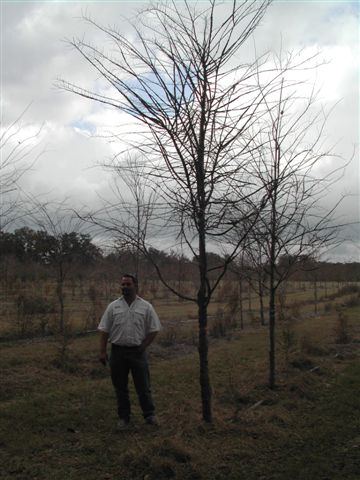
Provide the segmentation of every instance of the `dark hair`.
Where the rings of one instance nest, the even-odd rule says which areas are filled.
[[[138,286],[138,280],[136,276],[132,274],[125,273],[121,276],[124,277],[131,278],[136,286]]]

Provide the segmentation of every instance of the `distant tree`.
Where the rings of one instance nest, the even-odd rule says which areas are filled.
[[[0,257],[1,259],[7,256],[14,255],[15,257],[16,251],[16,247],[15,243],[14,236],[12,233],[8,232],[0,231]]]
[[[37,247],[35,241],[32,247],[32,252],[36,259],[52,267],[56,275],[57,287],[57,296],[59,304],[59,309],[58,330],[60,334],[65,336],[66,332],[65,315],[65,295],[64,286],[66,278],[76,262],[90,259],[99,254],[97,247],[91,245],[90,238],[87,234],[82,236],[78,233],[83,225],[80,219],[67,207],[65,203],[46,202],[42,203],[37,199],[33,199],[33,203],[28,213],[28,220],[39,228],[38,232],[30,230],[32,239],[37,237],[39,241]]]
[[[112,193],[115,199],[109,200],[103,199],[104,204],[101,210],[90,215],[85,215],[85,219],[90,220],[94,225],[99,224],[98,218],[107,218],[106,230],[116,234],[120,229],[122,232],[122,236],[116,235],[115,247],[121,251],[126,251],[127,256],[131,259],[132,265],[131,271],[137,276],[139,276],[141,259],[144,253],[141,248],[148,233],[149,221],[152,216],[157,196],[155,191],[151,188],[151,180],[147,172],[146,163],[140,154],[135,155],[127,154],[123,160],[119,162],[117,156],[113,161],[103,164],[104,169],[109,169],[115,174],[111,187]]]
[[[19,218],[22,214],[20,207],[22,203],[20,192],[20,182],[24,174],[32,168],[43,151],[39,151],[40,136],[42,131],[42,126],[37,128],[24,124],[23,119],[27,109],[25,109],[11,124],[4,126],[1,118],[0,131],[0,154],[1,158],[0,167],[0,194],[1,198],[0,207],[0,231],[4,231]]]
[[[12,232],[0,232],[0,249],[2,255],[14,255],[19,261],[41,263],[45,265],[51,265],[56,256],[57,252],[61,251],[64,258],[68,263],[85,264],[92,263],[99,259],[102,255],[100,249],[92,243],[90,235],[76,232],[68,232],[55,236],[50,234],[44,230],[34,230],[29,227],[23,227]]]
[[[237,281],[238,291],[237,298],[238,296],[238,306],[240,321],[240,327],[243,331],[244,327],[244,319],[245,315],[244,308],[244,282],[247,281],[248,277],[246,274],[247,269],[243,250],[232,263],[230,267],[230,271],[234,273]]]

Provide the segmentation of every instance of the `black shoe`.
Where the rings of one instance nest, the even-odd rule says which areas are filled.
[[[158,421],[155,415],[152,415],[145,418],[145,423],[149,425],[153,425],[155,426],[159,425]]]

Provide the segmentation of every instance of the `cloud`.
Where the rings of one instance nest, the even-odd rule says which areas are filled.
[[[72,128],[66,127],[59,128],[56,124],[47,123],[45,126],[47,143],[46,150],[36,164],[36,168],[26,174],[22,183],[22,188],[26,191],[36,192],[37,195],[43,196],[48,195],[52,198],[56,197],[60,199],[69,198],[73,206],[84,204],[94,205],[98,199],[98,192],[106,189],[109,179],[107,174],[96,167],[107,153],[106,144],[99,139],[86,136]]]
[[[67,42],[77,36],[84,37],[96,45],[108,47],[101,33],[83,21],[82,16],[87,15],[106,26],[117,25],[123,34],[133,36],[127,19],[135,19],[135,10],[149,4],[130,1],[112,2],[90,2],[26,1],[26,2],[1,2],[1,124],[7,126],[32,102],[31,108],[26,112],[26,122],[36,128],[45,122],[47,150],[37,164],[36,169],[25,176],[23,187],[36,192],[50,192],[54,195],[73,198],[73,202],[95,204],[99,193],[107,195],[109,174],[93,165],[103,163],[124,148],[119,141],[125,139],[130,129],[140,136],[140,128],[124,114],[73,94],[61,91],[53,86],[60,77],[86,88],[102,90],[105,86],[96,73]],[[346,159],[350,158],[355,146],[359,144],[359,30],[359,4],[352,2],[316,2],[292,1],[288,2],[273,2],[255,33],[254,42],[250,41],[242,52],[241,62],[253,56],[253,44],[259,54],[267,50],[284,51],[301,48],[308,52],[321,50],[322,57],[330,62],[319,70],[317,81],[322,87],[320,93],[326,107],[339,102],[329,119],[327,133],[329,143],[336,143],[336,153]],[[332,192],[333,198],[344,193],[359,195],[359,164],[357,151],[356,157]],[[350,197],[342,212],[353,219],[359,218],[359,197]],[[118,138],[105,138],[110,131],[118,133]],[[332,169],[337,163],[329,164],[325,166]],[[90,138],[95,133],[97,138]]]

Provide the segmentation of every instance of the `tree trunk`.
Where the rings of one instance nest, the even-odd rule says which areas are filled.
[[[316,276],[313,283],[314,289],[314,314],[317,315],[318,311],[318,290],[317,280]]]
[[[276,264],[276,247],[278,231],[277,230],[277,199],[278,177],[280,158],[280,147],[276,138],[275,141],[275,161],[273,167],[273,186],[274,188],[271,197],[271,203],[270,248],[270,252],[269,261],[270,265],[269,294],[270,295],[269,302],[269,386],[272,390],[275,386],[276,367],[275,363],[276,355],[275,335],[276,305],[275,300],[276,294],[275,280]]]
[[[197,151],[196,168],[198,209],[196,213],[198,227],[199,241],[199,267],[200,283],[197,300],[198,308],[199,334],[200,381],[202,405],[202,413],[204,422],[212,423],[211,391],[208,362],[207,312],[209,300],[209,285],[207,275],[206,225],[206,216],[205,169],[204,167],[205,155],[206,113],[208,81],[206,67],[203,72],[203,83],[201,97],[201,112],[199,130],[199,141]]]
[[[65,325],[64,324],[64,294],[63,290],[64,278],[63,267],[61,263],[60,262],[59,269],[59,274],[58,279],[57,292],[59,303],[60,308],[59,325],[59,333],[63,334]]]
[[[259,280],[259,286],[258,284],[259,292],[260,311],[260,317],[261,325],[263,326],[265,325],[264,306],[264,291],[263,284],[262,280]]]
[[[200,381],[202,405],[202,415],[205,422],[212,423],[211,390],[208,363],[208,347],[207,324],[207,306],[205,302],[201,302],[199,297],[198,313],[199,317],[199,344],[198,351],[199,349],[200,372]]]
[[[252,310],[252,292],[251,283],[249,280],[248,285],[248,308],[250,316],[251,318]]]
[[[239,300],[240,318],[240,326],[243,331],[244,328],[244,320],[243,301],[243,285],[242,280],[243,279],[239,278]]]
[[[272,287],[270,288],[269,311],[269,386],[272,390],[275,386],[275,298],[276,290]]]
[[[212,423],[211,392],[208,363],[208,345],[207,322],[208,293],[207,286],[207,260],[206,245],[205,222],[204,210],[200,208],[199,217],[199,266],[200,284],[197,297],[198,311],[199,335],[199,344],[198,348],[199,352],[200,372],[200,381],[202,405],[202,415],[205,422]]]

